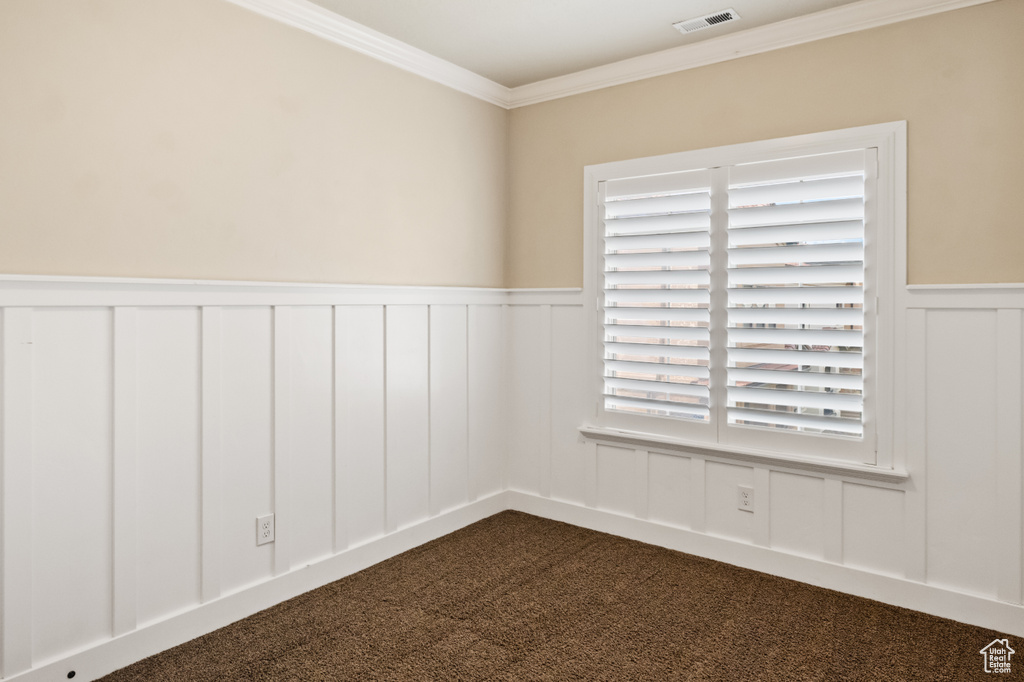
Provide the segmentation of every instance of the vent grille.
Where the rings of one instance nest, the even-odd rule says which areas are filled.
[[[730,8],[700,17],[679,22],[672,24],[676,29],[685,34],[701,30],[724,23],[738,20],[740,17],[736,11]]]

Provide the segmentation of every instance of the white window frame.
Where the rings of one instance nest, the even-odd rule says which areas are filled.
[[[894,383],[894,324],[895,288],[898,281],[905,284],[906,178],[906,121],[902,121],[585,166],[584,172],[584,299],[587,309],[590,391],[593,407],[589,423],[580,427],[581,434],[591,439],[654,449],[687,450],[728,458],[830,467],[843,471],[865,473],[893,471]],[[865,302],[865,334],[873,324],[873,342],[864,343],[865,378],[864,439],[857,442],[826,435],[795,433],[726,425],[723,417],[707,423],[695,423],[662,417],[624,414],[603,409],[603,299],[602,295],[603,227],[601,211],[601,183],[608,180],[851,150],[874,149],[877,168],[876,179],[865,200],[874,204],[870,228],[866,223],[865,246],[865,270],[875,294]],[[725,201],[721,193],[711,201]]]

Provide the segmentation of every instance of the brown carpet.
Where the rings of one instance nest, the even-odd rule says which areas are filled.
[[[986,679],[979,650],[1001,634],[991,631],[520,513],[504,512],[382,563],[104,677],[107,682],[241,680],[947,680]],[[996,677],[1017,680],[1024,663],[1024,644],[1011,636],[1009,644],[1021,652],[1013,674]]]

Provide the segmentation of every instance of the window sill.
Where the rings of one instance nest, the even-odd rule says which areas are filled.
[[[897,484],[905,482],[910,478],[906,471],[886,469],[870,465],[783,455],[746,448],[705,443],[696,443],[654,434],[582,425],[579,429],[580,434],[586,439],[599,443],[616,446],[627,446],[639,449],[648,449],[673,453],[737,460],[750,464],[779,468],[803,470],[817,473],[871,480],[884,483]]]

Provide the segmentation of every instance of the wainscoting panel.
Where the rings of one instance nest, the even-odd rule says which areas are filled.
[[[995,598],[997,589],[996,566],[994,561],[977,561],[978,557],[989,555],[1000,542],[1002,533],[995,504],[995,486],[999,473],[996,468],[996,421],[997,409],[996,378],[1000,368],[996,367],[996,310],[929,310],[926,318],[927,363],[928,513],[927,520],[928,582],[955,590]],[[980,495],[964,495],[964,491],[985,492]]]
[[[769,505],[770,533],[770,546],[775,549],[819,559],[824,558],[825,534],[825,480],[816,477],[771,471],[769,475],[769,499],[765,502]]]
[[[875,575],[939,588],[940,593],[1020,605],[1022,588],[1022,375],[1022,316],[1024,288],[902,290],[897,299],[896,379],[894,461],[911,475],[904,483],[881,482],[852,476],[803,471],[782,465],[752,465],[723,456],[651,447],[650,452],[581,439],[578,428],[594,418],[592,363],[588,361],[586,309],[552,297],[550,310],[541,298],[510,315],[510,396],[512,490],[539,498],[536,509],[588,508],[578,518],[602,518],[602,529],[615,532],[633,525],[606,520],[614,517],[656,525],[658,538],[677,533],[692,550],[694,534],[728,541],[727,546],[771,549],[770,558],[753,563],[757,569],[775,573],[793,557],[817,563],[844,566],[854,576]],[[755,487],[755,512],[737,509],[737,485]],[[543,418],[543,396],[552,395],[550,424]],[[551,495],[544,493],[545,469],[550,471]],[[969,618],[959,607],[945,615]],[[542,346],[550,332],[550,349]]]
[[[2,627],[0,631],[0,663],[3,677],[32,668],[33,627],[32,562],[32,528],[30,512],[32,507],[32,329],[32,309],[23,307],[10,307],[2,310],[0,378],[4,382],[0,391],[2,466],[2,518],[2,586],[0,590]]]
[[[18,514],[31,528],[31,585],[22,586],[32,594],[32,660],[51,658],[69,649],[86,646],[112,636],[113,602],[113,310],[97,308],[64,309],[53,308],[32,312],[31,515]]]
[[[1024,636],[1024,526],[1021,423],[1024,410],[1024,289],[905,290],[898,296],[895,462],[909,471],[909,481],[895,483],[666,448],[601,444],[578,433],[595,412],[584,308],[578,292],[167,282],[0,277],[2,553],[0,667],[4,679],[51,680],[73,669],[85,680],[342,576],[509,506]],[[277,542],[256,546],[256,516],[277,515]],[[755,512],[737,509],[739,484],[755,487]]]
[[[275,476],[275,498],[285,496],[287,515],[277,512],[277,530],[289,540],[289,567],[300,568],[334,553],[334,417],[333,372],[334,333],[333,309],[329,306],[296,306],[291,309],[291,327],[282,331],[290,335],[289,352],[283,359],[288,364],[280,369],[288,376],[288,394],[280,397],[284,403],[276,421],[286,429],[287,461],[281,461],[275,451],[275,471],[286,465],[286,477]],[[302,523],[300,528],[293,527],[296,522]],[[281,478],[288,479],[283,487]]]
[[[575,428],[581,415],[593,408],[593,402],[588,395],[589,363],[586,353],[581,351],[571,331],[583,325],[583,307],[552,306],[551,311],[551,408],[550,412],[551,434],[550,492],[552,498],[583,505],[585,495],[584,482],[579,472],[584,463],[586,447]]]
[[[550,332],[551,306],[519,306],[510,308],[508,346],[511,363],[509,377],[509,487],[534,494],[542,494],[542,478],[551,474],[550,402],[551,398],[551,343]],[[550,477],[546,483],[550,486]]]
[[[469,467],[470,500],[480,499],[505,489],[506,460],[505,455],[508,421],[506,343],[507,337],[506,310],[503,306],[485,305],[469,305],[468,309],[467,386],[468,394],[467,417],[467,440]]]
[[[221,594],[229,594],[274,575],[275,544],[256,545],[255,517],[274,512],[274,390],[273,339],[274,309],[267,307],[227,307],[222,309],[222,344],[220,361],[222,388],[221,407],[222,443],[220,492],[212,491],[221,499],[219,569]]]
[[[385,336],[384,307],[376,305],[356,306],[343,305],[335,308],[335,439],[337,508],[335,550],[340,551],[384,534],[386,510],[385,407]]]
[[[755,515],[768,513],[769,500],[758,497],[755,489],[755,509],[754,513],[738,510],[738,486],[752,486],[754,482],[754,469],[746,466],[739,466],[716,461],[710,461],[706,463],[705,478],[705,527],[708,534],[748,543],[754,542],[755,522]]]
[[[2,338],[3,629],[0,662],[3,677],[52,676],[55,662],[143,633],[141,653],[157,631],[170,643],[202,634],[205,620],[189,630],[174,624],[203,609],[242,615],[270,604],[255,597],[277,582],[316,585],[292,578],[315,566],[320,584],[375,561],[500,508],[506,465],[507,293],[491,291],[107,281],[0,278],[0,334]],[[256,546],[256,516],[275,514],[276,541]]]
[[[597,445],[597,509],[628,515],[636,516],[636,508],[634,490],[634,450],[602,445]]]
[[[842,486],[842,560],[845,565],[882,574],[903,577],[905,563],[903,559],[905,533],[903,492],[901,491],[844,482]]]
[[[137,564],[151,569],[132,572],[137,575],[137,619],[141,625],[199,604],[201,599],[201,538],[197,531],[201,526],[201,319],[198,307],[144,308],[138,310],[136,343],[137,363],[137,390],[136,509]]]
[[[467,311],[465,306],[441,306],[430,306],[430,512],[432,516],[464,504],[469,500],[468,427],[468,404]]]
[[[386,311],[386,460],[387,464],[386,515],[388,533],[429,517],[430,474],[429,421],[429,325],[427,305],[389,306]]]
[[[657,523],[684,528],[690,528],[688,497],[687,492],[690,488],[690,476],[691,462],[689,458],[665,455],[657,453],[648,453],[647,485],[648,489],[648,519]]]

